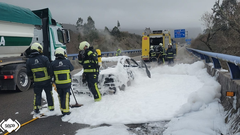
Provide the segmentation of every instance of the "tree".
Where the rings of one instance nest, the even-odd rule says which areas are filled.
[[[207,12],[203,15],[201,19],[204,23],[204,25],[206,28],[204,31],[205,34],[200,36],[199,40],[203,42],[209,49],[211,51],[213,51],[211,44],[210,46],[210,41],[213,40],[214,36],[216,36],[216,34],[221,35],[221,37],[225,39],[228,43],[228,38],[225,37],[225,33],[226,33],[232,29],[233,29],[239,32],[240,35],[240,30],[239,23],[235,20],[237,19],[239,15],[237,14],[236,16],[237,6],[238,5],[236,1],[237,0],[223,0],[221,5],[219,0],[217,1],[216,1],[212,9],[213,12],[211,13],[207,13]]]
[[[214,25],[214,18],[212,13],[206,12],[205,12],[201,18],[201,19],[204,23],[203,25],[207,28],[204,31],[205,34],[201,35],[199,38],[199,40],[203,42],[208,48],[210,51],[214,51],[213,50],[210,44],[210,40],[212,40],[214,36],[217,32],[220,29],[213,29],[215,28]]]
[[[121,22],[117,21],[117,27],[120,28],[120,23]]]
[[[88,26],[89,24],[90,28],[95,29],[95,23],[91,17],[90,15],[87,20],[88,22]]]
[[[88,34],[90,31],[94,30],[95,31],[96,30],[95,25],[95,23],[91,17],[90,15],[87,20],[87,23],[84,23],[83,28],[84,26],[84,34]]]
[[[88,35],[89,40],[92,42],[95,40],[99,39],[99,35],[97,31],[93,30],[91,30]]]
[[[236,1],[238,0],[223,0],[221,5],[219,0],[217,1],[216,1],[212,10],[215,17],[215,23],[218,24],[225,26],[225,29],[230,27],[236,31],[240,34],[240,22],[239,24],[240,18],[239,14],[240,12],[240,7],[238,2]]]
[[[83,23],[83,19],[81,17],[79,18],[78,19],[76,23],[76,25],[77,29],[78,29],[83,26],[82,23]]]
[[[89,30],[96,30],[95,25],[95,23],[91,17],[90,15],[87,20],[87,26]]]
[[[118,28],[118,27],[115,26],[112,30],[111,33],[113,36],[120,36],[120,32]]]
[[[217,0],[213,6],[212,11],[214,12],[209,13],[205,13],[201,18],[206,29],[205,29],[203,34],[199,35],[199,36],[194,43],[194,46],[200,48],[207,50],[206,49],[204,45],[208,48],[208,50],[216,52],[229,54],[234,55],[239,55],[240,51],[236,51],[239,50],[240,38],[240,3],[235,0],[221,0]]]
[[[104,32],[110,33],[110,30],[105,26]]]

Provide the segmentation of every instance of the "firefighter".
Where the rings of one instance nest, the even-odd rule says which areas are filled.
[[[35,114],[39,114],[40,113],[39,109],[41,109],[42,92],[43,88],[46,94],[48,104],[48,108],[51,112],[52,111],[54,110],[54,106],[52,94],[52,86],[51,82],[52,70],[51,65],[48,58],[46,56],[42,55],[43,50],[42,46],[38,43],[33,43],[30,48],[31,52],[29,56],[29,58],[26,63],[27,69],[27,74],[31,79],[32,80],[33,78],[34,86],[34,110]]]
[[[154,52],[154,47],[152,46],[151,45],[149,53],[150,59],[150,61],[152,61],[156,60],[156,55],[157,57],[155,50]]]
[[[116,52],[116,56],[121,56],[121,49],[118,48]]]
[[[84,70],[82,75],[82,79],[83,83],[87,82],[89,90],[90,90],[94,98],[95,102],[100,101],[101,99],[101,95],[98,88],[98,80],[99,70],[98,59],[98,55],[94,49],[92,48],[94,47],[90,47],[90,44],[86,41],[84,41],[80,43],[79,48],[79,53],[78,58],[79,62],[83,67]]]
[[[70,98],[71,80],[71,75],[70,73],[74,68],[70,61],[71,60],[66,59],[66,52],[63,48],[59,47],[60,48],[57,48],[54,54],[56,58],[51,64],[52,66],[53,71],[54,79],[56,85],[58,96],[60,103],[60,108],[63,115],[68,115],[71,113],[69,107]]]
[[[174,51],[172,47],[172,45],[170,42],[168,45],[168,48],[166,52],[166,57],[168,61],[168,63],[169,65],[174,63],[174,55],[175,55]]]
[[[158,61],[159,64],[164,63],[165,63],[165,55],[166,55],[164,47],[163,49],[163,44],[161,43],[160,42],[158,49],[159,50]]]

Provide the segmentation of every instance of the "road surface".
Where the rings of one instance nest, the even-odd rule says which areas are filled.
[[[32,116],[31,112],[33,111],[33,88],[31,88],[31,89],[25,92],[5,91],[0,91],[0,108],[1,106],[0,115],[0,123],[2,120],[6,120],[10,118],[13,120],[17,120],[20,124],[30,121],[28,120],[32,120]],[[11,134],[16,135],[66,135],[70,135],[75,134],[78,129],[84,128],[89,126],[90,125],[78,124],[71,124],[66,122],[62,122],[61,117],[62,116],[52,116],[50,117],[38,119],[22,127],[16,132],[13,131]],[[177,56],[175,60],[175,63],[191,63],[197,60],[197,58],[192,56],[186,51],[185,46],[178,48],[178,52]],[[72,71],[72,75],[80,71],[80,69],[79,69]],[[138,56],[133,58],[138,61],[142,57]],[[0,130],[0,135],[5,134],[3,133],[7,133]],[[54,101],[57,102],[59,101]]]

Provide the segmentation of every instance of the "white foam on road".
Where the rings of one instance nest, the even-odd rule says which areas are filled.
[[[206,133],[214,133],[217,129],[222,128],[224,121],[223,117],[220,117],[220,113],[214,117],[214,113],[223,111],[220,106],[218,110],[215,106],[219,106],[216,101],[220,96],[220,84],[214,79],[216,78],[210,76],[207,72],[203,62],[196,62],[192,64],[179,64],[172,67],[166,65],[164,66],[160,66],[150,69],[153,78],[148,78],[145,73],[138,70],[135,71],[135,79],[131,86],[127,87],[125,91],[121,91],[114,95],[109,95],[103,96],[101,102],[94,102],[94,98],[87,95],[76,95],[78,103],[84,104],[83,107],[71,109],[71,115],[63,117],[62,120],[67,122],[74,123],[88,124],[92,126],[103,124],[103,123],[113,125],[109,127],[108,126],[82,129],[78,131],[78,134],[102,134],[98,131],[104,132],[106,131],[118,133],[120,129],[123,135],[127,132],[127,128],[122,124],[137,123],[144,123],[154,121],[171,120],[165,133],[166,134],[176,133],[181,133],[188,130],[186,125],[193,125],[192,129],[199,124],[193,120],[189,122],[190,119],[194,119],[201,121],[196,118],[207,121],[206,123],[220,122],[219,126],[213,125],[209,126],[207,125],[198,129],[200,130],[195,132],[205,133],[201,130],[209,130]],[[73,97],[71,97],[71,104],[75,103]],[[121,128],[115,128],[119,123]],[[213,110],[209,112],[209,107],[212,108]],[[179,117],[183,121],[177,121]],[[181,129],[176,127],[183,125]],[[209,115],[209,117],[202,117],[205,115]],[[200,112],[198,114],[193,112]],[[55,100],[55,105],[57,104]]]
[[[77,99],[79,103],[83,103],[85,105],[80,108],[72,109],[72,114],[62,119],[71,123],[79,123],[93,125],[98,125],[103,123],[110,124],[123,123],[121,124],[136,123],[141,123],[151,121],[170,120],[181,109],[182,105],[187,104],[189,96],[193,93],[206,88],[213,89],[212,91],[216,92],[218,91],[214,90],[219,88],[219,84],[210,76],[206,73],[206,69],[204,67],[204,63],[200,62],[197,62],[191,65],[187,64],[180,64],[173,67],[166,66],[158,67],[151,69],[152,78],[148,78],[145,74],[141,72],[135,73],[135,79],[131,86],[124,91],[119,92],[115,95],[111,95],[103,96],[101,102],[94,102],[92,97],[85,95],[77,95]]]

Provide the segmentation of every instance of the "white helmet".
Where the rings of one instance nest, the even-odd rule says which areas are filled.
[[[43,48],[42,45],[36,42],[32,44],[30,48],[30,50],[35,51],[37,51],[41,53],[43,52]]]
[[[66,56],[66,51],[62,48],[60,47],[55,50],[55,55],[54,53],[55,57],[57,54],[61,55]]]
[[[86,45],[88,49],[90,46],[90,44],[86,41],[82,41],[84,42],[81,42],[79,46],[79,50],[84,50],[84,48]]]
[[[171,46],[172,46],[172,43],[167,44]]]
[[[161,43],[158,45],[163,46],[163,44]]]
[[[153,49],[153,46],[151,46],[150,49]]]

